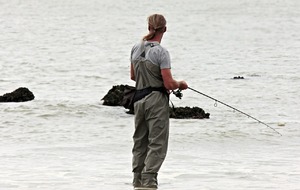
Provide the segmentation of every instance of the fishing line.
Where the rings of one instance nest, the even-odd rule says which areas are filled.
[[[264,125],[271,129],[275,132],[279,134],[281,136],[283,135],[277,131],[272,127],[265,123],[250,115],[242,111],[227,104],[214,98],[203,93],[190,87],[187,88],[193,91],[209,98],[215,101],[215,102],[214,106],[217,107],[217,102],[218,102],[234,110],[235,111],[237,111],[249,117],[250,118],[251,118]]]

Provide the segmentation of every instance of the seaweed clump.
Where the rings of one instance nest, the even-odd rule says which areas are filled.
[[[205,112],[202,108],[196,107],[179,107],[171,109],[170,110],[170,118],[183,119],[200,119],[209,118],[210,114]]]
[[[125,85],[116,85],[112,87],[108,92],[101,100],[103,100],[103,105],[112,106],[121,106],[121,103],[123,99],[124,89],[125,89]]]
[[[171,108],[170,106],[170,118],[181,119],[200,119],[209,118],[210,114],[205,112],[202,108],[196,107],[175,107]],[[101,100],[103,100],[103,105],[112,106],[122,106],[123,96],[124,98],[124,92],[126,85],[116,85],[111,88],[108,92]],[[134,114],[134,110],[129,110],[125,112],[129,114]]]
[[[28,88],[24,87],[20,87],[12,92],[4,94],[3,96],[0,96],[0,102],[24,102],[33,100],[35,97],[34,95]]]

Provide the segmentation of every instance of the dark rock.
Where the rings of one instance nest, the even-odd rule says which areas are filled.
[[[242,76],[237,76],[233,77],[233,79],[244,79],[244,77]]]
[[[125,87],[125,85],[115,85],[117,86],[113,86],[108,92],[101,100],[104,100],[103,105],[112,106],[121,106],[121,103],[123,99],[123,95]]]
[[[202,108],[196,107],[191,107],[193,108],[187,107],[183,107],[171,108],[170,106],[170,118],[183,119],[200,119],[209,118],[210,114],[205,112]],[[112,106],[122,106],[121,103],[123,99],[124,89],[125,89],[125,85],[117,85],[112,87],[108,92],[101,100],[103,100],[103,105]],[[135,114],[133,110],[130,110],[125,113],[131,114]]]
[[[196,107],[191,107],[193,108],[187,107],[176,107],[178,108],[170,109],[170,118],[183,119],[189,119],[187,118],[196,119],[200,119],[209,118],[210,114],[205,112],[202,108]]]
[[[21,102],[30,101],[34,99],[35,98],[33,93],[27,88],[23,87],[21,87],[10,93],[7,93],[2,96],[0,96],[0,102]]]

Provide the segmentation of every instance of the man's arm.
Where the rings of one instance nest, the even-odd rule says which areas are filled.
[[[131,80],[135,81],[135,77],[133,65],[131,62],[130,74]]]
[[[172,76],[171,69],[161,69],[161,73],[164,83],[165,88],[169,90],[173,90],[178,89],[183,90],[187,89],[188,86],[186,82],[184,81],[178,81],[174,80]]]

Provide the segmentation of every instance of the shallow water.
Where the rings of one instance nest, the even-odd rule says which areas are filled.
[[[211,114],[211,118],[203,120],[183,119],[171,119],[170,143],[168,154],[159,174],[159,189],[168,190],[183,189],[194,190],[253,189],[257,190],[274,189],[296,190],[300,188],[300,132],[299,125],[300,65],[300,3],[296,0],[262,0],[246,1],[231,0],[227,2],[195,0],[137,1],[105,0],[101,1],[91,0],[86,1],[74,0],[57,1],[35,0],[20,1],[16,0],[0,1],[0,95],[10,92],[22,86],[28,87],[36,97],[34,101],[21,103],[1,103],[0,108],[0,189],[61,189],[107,189],[116,190],[131,189],[131,154],[133,127],[133,116],[126,114],[124,108],[103,106],[101,99],[113,85],[124,84],[134,84],[129,78],[129,55],[132,45],[147,33],[146,17],[155,12],[165,14],[168,24],[168,30],[161,44],[170,51],[172,59],[172,72],[175,79],[185,79],[191,87],[241,110],[266,123],[282,134],[282,137],[269,128],[219,103],[214,107],[214,101],[190,90],[184,91],[182,101],[172,95],[171,100],[176,106],[198,106]],[[245,80],[233,80],[233,76],[243,76]]]

